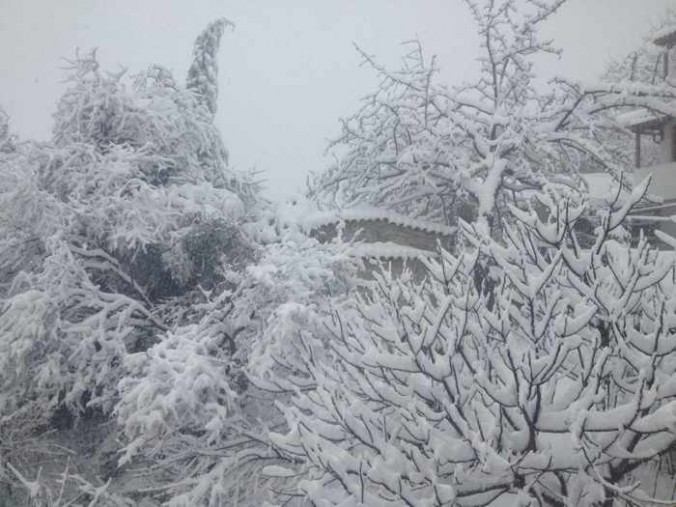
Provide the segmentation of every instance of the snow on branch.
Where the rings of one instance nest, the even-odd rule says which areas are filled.
[[[293,346],[274,350],[279,385],[285,385],[292,397],[278,404],[286,420],[288,430],[271,435],[274,446],[280,453],[286,476],[293,476],[297,491],[310,501],[333,505],[491,505],[495,502],[594,505],[613,499],[631,503],[674,501],[669,477],[659,472],[676,442],[676,381],[676,320],[674,255],[658,255],[643,239],[633,248],[616,241],[613,231],[640,197],[640,188],[629,199],[608,210],[592,249],[580,248],[575,225],[583,210],[562,198],[542,198],[544,209],[515,211],[516,219],[505,224],[503,241],[492,239],[477,227],[465,224],[461,237],[465,247],[455,256],[447,252],[425,261],[430,274],[422,285],[383,272],[359,295],[297,322],[298,330],[286,333]],[[276,374],[265,373],[269,383]]]
[[[337,155],[336,162],[324,172],[316,174],[311,184],[311,195],[324,207],[344,208],[367,204],[452,227],[459,220],[485,219],[497,228],[506,206],[527,201],[533,192],[556,180],[585,191],[579,172],[608,172],[616,179],[633,164],[626,131],[616,117],[623,112],[641,110],[663,115],[674,115],[674,88],[665,82],[629,80],[618,71],[594,85],[575,84],[561,78],[552,80],[545,90],[537,84],[534,57],[558,52],[550,41],[540,39],[539,27],[559,10],[566,1],[486,0],[466,0],[482,40],[478,79],[458,87],[440,84],[434,59],[426,59],[419,45],[404,57],[401,70],[390,71],[361,49],[362,57],[382,79],[377,90],[365,97],[359,110],[342,122],[342,133],[331,146]]]

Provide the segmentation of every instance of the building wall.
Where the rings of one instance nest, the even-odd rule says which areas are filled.
[[[663,128],[663,137],[661,144],[660,162],[664,164],[670,163],[676,161],[676,119],[672,119],[666,123]]]

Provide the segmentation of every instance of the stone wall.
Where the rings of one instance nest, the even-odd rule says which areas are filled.
[[[426,252],[428,257],[436,257],[438,244],[447,249],[451,249],[453,245],[453,236],[441,233],[389,222],[384,219],[366,219],[364,220],[345,220],[339,223],[332,223],[321,226],[311,231],[311,236],[322,242],[329,242],[337,237],[338,229],[342,228],[342,238],[344,242],[355,242],[367,245],[372,244],[393,243],[399,246],[414,248]],[[421,280],[428,273],[425,265],[417,258],[413,256],[377,256],[362,255],[366,268],[362,276],[367,279],[371,279],[374,271],[382,269],[391,271],[393,275],[397,277],[401,275],[405,269],[409,271],[415,280]]]
[[[357,221],[347,220],[340,224],[334,223],[324,225],[312,231],[311,235],[324,243],[332,240],[338,235],[338,226],[342,227],[343,242],[357,241],[367,243],[394,243],[398,245],[411,247],[432,252],[436,251],[438,241],[445,248],[452,248],[452,236],[391,223],[384,220],[361,220]]]

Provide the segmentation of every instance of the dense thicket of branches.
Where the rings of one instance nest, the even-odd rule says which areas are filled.
[[[555,193],[539,197],[547,212],[512,209],[511,222],[505,225],[505,241],[491,240],[484,230],[463,223],[463,246],[457,256],[441,250],[440,260],[427,262],[428,276],[421,284],[384,272],[359,297],[338,304],[327,313],[314,315],[313,334],[301,325],[287,336],[295,344],[293,356],[282,353],[277,362],[288,366],[284,376],[268,371],[259,382],[269,390],[292,395],[289,401],[278,404],[286,416],[288,430],[271,436],[283,462],[267,471],[272,475],[299,479],[284,494],[300,493],[316,505],[417,505],[442,506],[519,505],[613,505],[613,499],[632,505],[644,504],[654,494],[662,501],[674,501],[669,464],[676,440],[674,407],[676,392],[676,315],[674,258],[651,249],[644,240],[633,250],[617,241],[617,231],[631,206],[641,199],[645,184],[621,205],[606,212],[592,249],[580,249],[573,225],[584,212],[580,203]],[[486,259],[493,266],[491,290],[477,283],[476,270]]]
[[[219,333],[228,336],[230,322],[222,316],[230,306],[229,294],[235,280],[228,273],[241,271],[253,258],[254,243],[243,225],[261,212],[255,185],[228,167],[226,153],[208,107],[204,106],[200,91],[177,86],[168,70],[155,66],[133,78],[100,70],[95,53],[80,55],[69,65],[68,88],[58,104],[51,143],[19,143],[9,135],[4,115],[1,130],[0,286],[2,299],[0,353],[0,430],[3,442],[18,442],[3,449],[1,480],[8,485],[24,484],[36,473],[19,442],[22,435],[28,443],[43,431],[83,417],[110,416],[123,388],[140,369],[135,353],[151,354],[155,346],[167,347],[185,334],[192,336],[218,321]],[[230,393],[227,369],[213,374],[214,404],[227,411]],[[207,77],[200,77],[203,57],[190,73],[192,82],[215,83],[214,68],[206,66]],[[28,488],[31,496],[49,495],[48,481]],[[215,355],[230,362],[231,350],[224,347]],[[214,58],[215,46],[204,50]],[[219,296],[209,299],[202,294],[213,292]],[[199,385],[182,389],[202,389]]]

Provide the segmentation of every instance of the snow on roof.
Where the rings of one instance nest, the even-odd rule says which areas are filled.
[[[618,115],[616,119],[623,127],[631,129],[637,129],[643,127],[652,127],[654,128],[659,127],[662,122],[668,116],[659,114],[642,109]]]
[[[356,257],[365,258],[375,258],[386,259],[401,258],[405,259],[418,258],[423,258],[437,256],[437,252],[420,249],[391,242],[375,242],[373,243],[356,243],[348,249],[348,254]]]
[[[367,221],[382,221],[408,228],[437,234],[445,236],[453,235],[454,229],[443,225],[412,218],[387,210],[375,208],[350,208],[342,210],[319,212],[306,216],[303,220],[303,224],[307,230],[311,231],[329,225],[344,221],[358,222]]]
[[[658,31],[653,35],[653,41],[656,45],[661,46],[665,46],[669,47],[676,44],[676,24],[671,24],[666,26]]]

